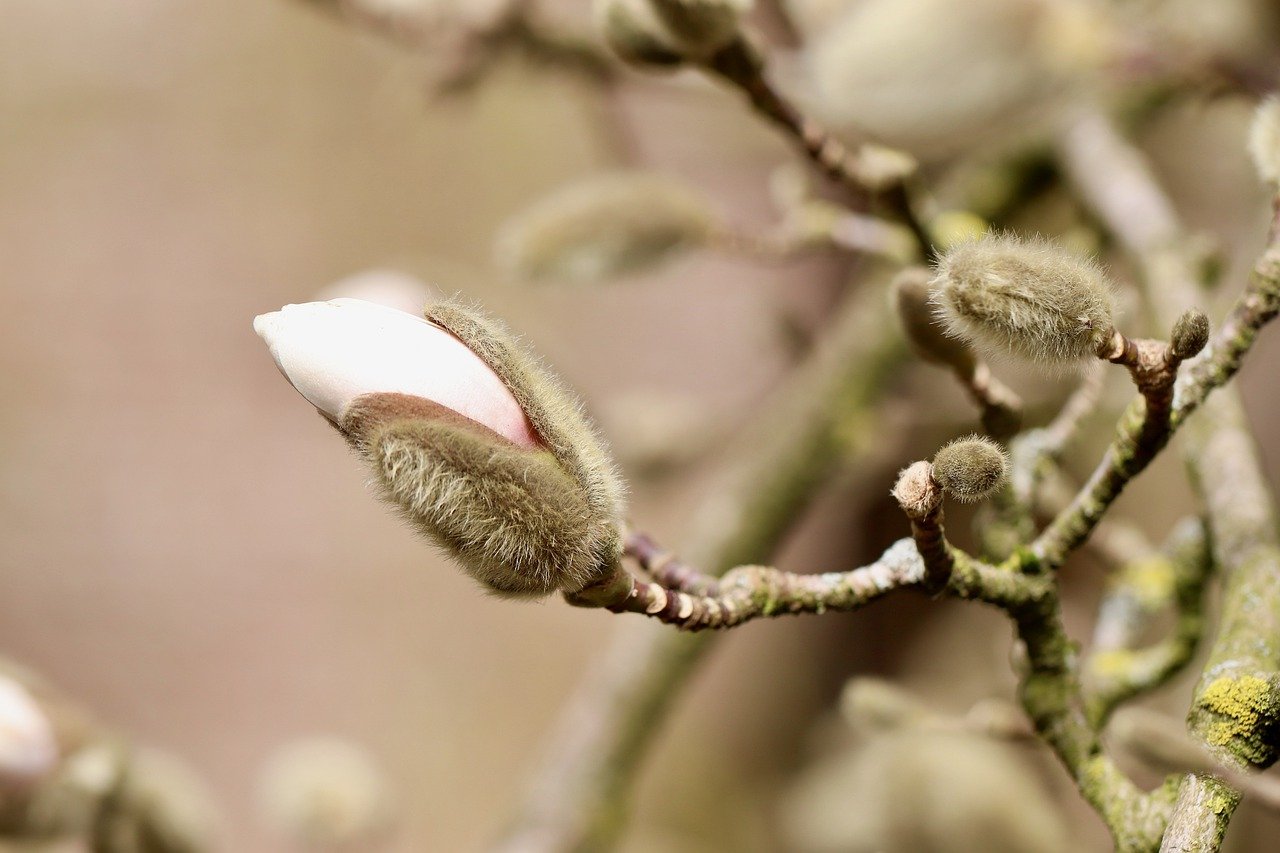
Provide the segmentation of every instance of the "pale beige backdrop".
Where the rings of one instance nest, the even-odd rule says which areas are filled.
[[[505,215],[557,182],[610,165],[592,94],[569,81],[511,65],[472,102],[433,104],[424,92],[421,61],[287,0],[64,2],[3,0],[0,34],[0,652],[37,668],[123,731],[182,756],[208,781],[225,815],[224,850],[287,850],[256,816],[253,790],[266,755],[296,736],[330,732],[363,744],[388,772],[404,817],[388,850],[476,850],[502,828],[561,701],[613,626],[609,614],[488,600],[370,498],[363,473],[340,440],[282,380],[250,326],[253,314],[312,297],[334,280],[369,267],[397,267],[478,299],[528,335],[597,409],[615,393],[661,387],[693,395],[730,422],[747,416],[786,364],[780,313],[814,323],[831,297],[831,271],[821,262],[760,269],[726,259],[695,260],[641,281],[605,289],[532,289],[504,281],[488,265],[489,236]],[[803,758],[809,725],[848,673],[894,670],[914,646],[962,646],[954,662],[979,672],[966,680],[928,654],[906,668],[946,701],[954,679],[962,699],[1006,690],[1007,630],[993,614],[951,607],[918,631],[926,609],[904,600],[860,616],[753,626],[723,645],[680,710],[645,783],[632,850],[702,850],[729,839],[735,849],[777,849],[767,825],[777,789]],[[743,222],[766,223],[765,176],[786,150],[725,97],[696,91],[675,98],[649,88],[627,101],[624,116],[646,157],[704,187]],[[787,565],[840,568],[861,557],[861,518],[883,513],[894,457],[867,483],[845,483],[826,498],[788,552]],[[699,479],[637,487],[634,515],[676,543],[700,488]],[[1275,407],[1274,341],[1252,356],[1250,397],[1276,471]],[[1187,500],[1168,461],[1127,505],[1156,501],[1153,530]],[[1198,225],[1213,225],[1222,195],[1191,186]],[[1246,199],[1247,171],[1234,149],[1220,178]],[[962,410],[957,392],[922,376],[912,383]],[[1237,146],[1240,121],[1227,116],[1222,143]],[[1080,815],[1090,845],[1102,838],[1093,818]]]

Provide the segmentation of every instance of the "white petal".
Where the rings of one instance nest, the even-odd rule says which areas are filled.
[[[255,318],[254,328],[267,344],[279,368],[301,394],[329,418],[337,422],[346,406],[359,395],[376,392],[397,392],[428,398],[484,425],[516,443],[532,447],[540,444],[522,409],[496,374],[456,337],[417,316],[357,299],[344,298],[294,305]]]
[[[0,786],[24,785],[39,779],[52,769],[57,761],[58,749],[52,727],[46,715],[24,687],[7,677],[0,676]]]

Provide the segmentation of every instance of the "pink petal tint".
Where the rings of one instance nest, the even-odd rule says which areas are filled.
[[[59,752],[53,728],[45,713],[26,689],[6,676],[0,676],[0,789],[25,786],[41,779],[52,770],[57,762]]]
[[[521,446],[535,448],[543,446],[523,410],[498,376],[474,353],[450,333],[415,315],[356,299],[344,298],[288,306],[254,318],[254,329],[267,344],[280,370],[301,394],[332,421],[339,421],[345,408],[358,396],[376,392],[399,392],[429,399],[481,424]]]

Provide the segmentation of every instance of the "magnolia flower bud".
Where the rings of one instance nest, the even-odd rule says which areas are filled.
[[[506,223],[496,239],[495,254],[498,265],[516,275],[531,279],[596,280],[633,273],[659,265],[680,251],[704,243],[713,229],[714,217],[702,199],[683,184],[649,173],[622,173],[593,178],[562,188],[543,198]]]
[[[1113,302],[1109,282],[1096,265],[1044,240],[1025,240],[1011,236],[991,236],[952,247],[938,262],[933,298],[950,333],[967,340],[982,349],[1050,366],[1095,357],[1110,340],[1113,330]]]
[[[943,332],[929,299],[930,272],[922,267],[909,267],[902,270],[891,283],[890,289],[896,310],[906,336],[912,347],[922,359],[937,364],[951,367],[964,373],[972,372],[975,366],[975,358],[970,348],[964,341]]]
[[[389,828],[393,812],[392,796],[382,773],[365,751],[343,740],[317,737],[290,744],[272,756],[263,773],[259,796],[264,815],[280,833],[300,843],[325,849],[347,849],[372,843]]]
[[[739,32],[741,15],[750,9],[752,0],[650,0],[655,11],[674,39],[686,54],[696,57],[709,56],[727,45],[736,38]]]
[[[1174,325],[1171,336],[1171,346],[1173,354],[1179,359],[1189,359],[1200,353],[1208,343],[1210,332],[1210,321],[1203,311],[1196,309],[1190,309],[1181,315]]]
[[[45,712],[27,690],[16,681],[6,676],[0,676],[0,793],[33,785],[52,771],[58,760],[59,750],[51,722]]]
[[[386,497],[421,531],[457,559],[465,570],[495,594],[520,596],[577,591],[611,572],[621,552],[622,488],[608,455],[576,401],[498,325],[461,306],[443,302],[430,308],[427,322],[396,311],[349,300],[294,307],[255,321],[287,378],[331,420],[373,467]]]
[[[751,0],[597,0],[595,8],[598,24],[607,43],[625,61],[648,66],[674,66],[686,61],[706,60],[738,37],[741,15],[751,7]]]
[[[648,0],[596,0],[594,7],[597,26],[605,42],[624,62],[654,68],[668,68],[681,65],[686,59],[664,28]]]
[[[1256,169],[1262,181],[1271,185],[1273,189],[1280,188],[1280,96],[1273,94],[1264,100],[1256,110],[1249,132],[1248,148]]]
[[[955,499],[967,503],[981,501],[995,493],[1006,481],[1008,474],[1008,459],[1003,449],[989,438],[975,435],[950,442],[937,452],[933,461],[933,475],[946,494]]]
[[[904,149],[925,160],[945,159],[960,152],[1006,145],[1046,125],[1063,101],[1058,92],[1082,73],[1045,56],[1041,46],[1058,44],[1062,29],[1050,3],[1019,0],[864,0],[847,4],[806,41],[803,56],[806,85],[815,117],[839,131]]]
[[[377,392],[402,393],[431,400],[481,424],[518,445],[534,448],[540,443],[522,409],[496,373],[452,334],[414,315],[356,299],[342,298],[330,301],[290,305],[254,319],[254,328],[267,344],[276,363],[289,382],[327,418],[337,424],[346,408],[359,396]]]

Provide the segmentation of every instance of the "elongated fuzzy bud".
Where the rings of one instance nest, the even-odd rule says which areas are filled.
[[[724,47],[739,35],[740,16],[750,8],[752,0],[649,0],[657,15],[675,41],[687,55],[700,58],[709,56]]]
[[[933,299],[949,332],[971,342],[980,349],[1046,365],[1058,365],[1096,357],[1112,336],[1114,307],[1109,282],[1097,266],[1052,243],[1009,236],[992,236],[954,246],[939,260],[933,286]]]
[[[1182,314],[1176,322],[1171,335],[1171,345],[1173,353],[1178,359],[1189,359],[1200,353],[1207,344],[1210,334],[1210,322],[1204,312],[1197,309],[1190,309]]]
[[[975,366],[975,358],[968,344],[958,338],[944,334],[930,300],[930,285],[931,273],[923,267],[904,268],[894,279],[890,288],[896,310],[906,336],[916,353],[924,360],[953,368],[963,373],[971,373]]]
[[[1256,169],[1262,181],[1271,185],[1275,189],[1280,189],[1280,96],[1273,94],[1264,100],[1256,110],[1249,132],[1248,148]]]
[[[473,578],[494,593],[513,597],[542,596],[564,589],[575,590],[597,579],[602,558],[593,546],[592,514],[582,488],[548,451],[525,450],[444,408],[412,398],[396,400],[396,395],[370,395],[353,402],[342,424],[373,467],[387,496],[417,528],[451,554]],[[373,411],[400,408],[393,418],[382,420]]]
[[[703,200],[681,183],[651,174],[623,173],[598,177],[559,189],[509,221],[500,232],[495,244],[495,257],[500,267],[523,278],[592,281],[633,273],[659,265],[683,250],[705,243],[713,228],[715,218]]]
[[[995,493],[1004,483],[1008,476],[1008,459],[1003,449],[993,441],[985,437],[975,435],[951,442],[938,451],[933,460],[933,475],[948,496],[965,503],[981,501]]]
[[[685,56],[662,24],[649,0],[596,0],[594,8],[597,27],[607,45],[623,61],[634,65],[651,68],[674,68],[684,63]]]
[[[622,486],[606,450],[574,398],[497,323],[460,304],[445,302],[430,307],[427,323],[380,307],[376,312],[300,306],[256,321],[286,376],[327,414],[372,466],[385,494],[418,529],[451,554],[481,584],[498,595],[539,596],[558,591],[574,592],[601,579],[615,568],[621,552]],[[349,346],[353,341],[368,344],[370,353]],[[413,360],[416,356],[438,356],[437,363]],[[520,418],[507,417],[507,401]],[[370,340],[374,331],[392,340]]]

